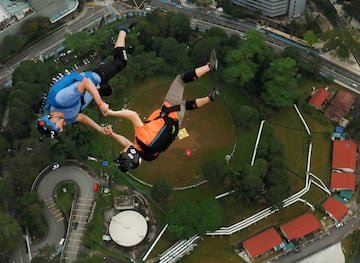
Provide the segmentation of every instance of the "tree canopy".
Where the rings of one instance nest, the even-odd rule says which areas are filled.
[[[0,212],[0,249],[1,253],[3,253],[7,254],[12,251],[16,248],[21,244],[22,244],[22,235],[21,228],[17,221],[13,219],[10,215]]]
[[[167,215],[167,219],[169,223],[169,228],[168,226],[169,233],[175,240],[188,238],[194,235],[202,235],[206,233],[206,231],[211,231],[216,229],[222,225],[223,221],[223,212],[221,207],[217,200],[213,198],[208,198],[210,199],[195,201],[195,200],[180,204],[175,208],[170,210]]]

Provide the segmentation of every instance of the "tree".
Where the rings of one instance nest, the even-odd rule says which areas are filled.
[[[193,2],[195,2],[197,6],[209,7],[212,3],[212,1],[210,0],[196,0]]]
[[[318,42],[318,39],[314,32],[311,30],[307,30],[304,34],[304,38],[310,46],[314,46],[312,45]]]
[[[261,96],[265,103],[270,106],[277,108],[286,107],[291,106],[298,97],[297,84],[297,78],[299,78],[296,67],[296,63],[293,59],[289,58],[280,58],[270,63],[270,67],[264,72],[263,79],[265,91],[263,92]]]
[[[168,37],[169,19],[171,17],[176,15],[175,13],[171,12],[170,12],[166,15],[160,10],[156,9],[148,15],[146,17],[146,25],[145,29],[146,35],[150,36],[151,40],[151,36],[160,37]]]
[[[162,180],[155,183],[154,184],[151,190],[151,195],[154,199],[155,201],[160,202],[164,201],[168,199],[172,193],[173,190],[171,186],[163,180]]]
[[[229,167],[227,166],[225,161],[221,161],[208,160],[210,161],[206,162],[202,169],[202,172],[205,179],[210,183],[215,184],[219,184],[223,183],[226,178],[232,173]]]
[[[175,38],[178,42],[183,43],[189,42],[188,41],[189,37],[191,34],[190,22],[189,17],[179,13],[178,12],[175,16],[171,16],[169,19],[169,37],[171,37]]]
[[[191,59],[194,65],[202,65],[209,61],[204,61],[205,57],[208,60],[212,49],[219,50],[220,50],[221,45],[220,44],[220,39],[216,37],[207,37],[209,38],[204,38],[196,42],[195,43],[192,50],[191,51]]]
[[[6,154],[7,150],[9,147],[9,143],[4,136],[0,135],[0,158],[3,158]]]
[[[8,49],[10,53],[14,53],[18,52],[24,47],[26,42],[27,42],[27,38],[25,35],[21,34],[17,34],[15,35],[9,35],[5,36],[3,43],[4,46]]]
[[[167,72],[169,67],[166,64],[164,59],[157,56],[155,52],[146,52],[139,55],[135,56],[132,58],[134,63],[130,62],[127,67],[128,68],[130,73],[125,75],[127,75],[127,79],[131,79],[144,80],[147,78],[152,77],[156,75],[161,72],[162,73]],[[128,75],[131,74],[131,76]]]
[[[273,52],[270,47],[266,44],[264,36],[254,30],[250,30],[245,33],[245,40],[241,42],[238,48],[231,50],[229,50],[225,57],[226,68],[224,70],[224,80],[231,84],[233,84],[244,87],[248,83],[251,81],[257,81],[261,74],[264,66],[265,68],[270,61],[271,61],[273,56]]]
[[[157,56],[164,59],[168,66],[173,69],[172,73],[178,72],[179,70],[183,70],[183,69],[191,66],[188,60],[186,44],[182,43],[178,43],[174,38],[159,38],[154,40],[153,46],[155,51],[157,52]]]
[[[17,212],[21,225],[28,228],[30,233],[33,238],[42,238],[45,234],[47,230],[47,225],[43,216],[44,203],[39,197],[36,192],[26,192],[23,196],[19,198],[17,206]]]
[[[44,17],[38,16],[40,17],[35,17],[25,21],[25,22],[22,26],[21,30],[23,34],[27,36],[30,40],[36,39],[37,37],[42,36],[48,32],[51,25],[48,17]]]
[[[220,205],[218,201],[213,198],[209,198],[204,200],[193,200],[188,202],[182,203],[176,207],[170,210],[167,216],[169,224],[168,230],[171,237],[177,240],[182,239],[188,238],[194,235],[202,235],[206,233],[206,231],[211,231],[216,229],[220,227],[223,222],[223,212]]]
[[[229,51],[225,58],[225,61],[228,66],[224,69],[224,80],[231,84],[236,84],[242,86],[254,78],[258,69],[258,65],[250,59],[246,58],[245,54],[240,50],[233,50]]]
[[[347,127],[347,132],[348,130],[349,135],[351,138],[352,139],[359,143],[360,141],[360,118],[354,117],[356,118],[352,118],[352,120]],[[360,113],[357,107],[356,108],[356,115],[359,116],[360,114]]]
[[[74,50],[74,52],[81,54],[84,54],[88,52],[95,44],[94,40],[91,35],[90,36],[87,32],[81,31],[83,32],[78,32],[74,34],[69,34],[65,35],[65,39],[64,44],[67,48]]]
[[[259,113],[257,109],[247,105],[243,105],[239,107],[239,108],[236,112],[236,120],[239,125],[245,128],[252,128],[257,124],[259,123]]]
[[[0,212],[0,249],[1,253],[3,253],[7,254],[17,248],[21,243],[22,245],[22,237],[21,228],[17,221],[13,219],[10,215]]]
[[[249,204],[251,204],[264,188],[264,179],[267,173],[268,169],[268,165],[266,159],[257,159],[253,166],[247,165],[240,171],[239,182],[241,195],[245,201]]]

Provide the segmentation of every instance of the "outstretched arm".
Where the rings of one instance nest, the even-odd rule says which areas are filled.
[[[93,83],[89,78],[86,78],[78,85],[78,89],[80,93],[85,93],[83,92],[88,91],[91,95],[98,106],[100,110],[103,114],[105,117],[109,107],[109,105],[103,101],[98,91],[98,90]]]
[[[107,116],[112,116],[120,118],[125,118],[131,121],[134,127],[141,126],[143,125],[143,123],[137,112],[130,110],[124,109],[116,111],[109,109],[107,112]]]
[[[103,127],[98,124],[89,117],[86,115],[82,113],[79,113],[76,119],[76,122],[78,122],[90,127],[94,129],[100,133],[105,134],[106,134],[105,129],[105,127]]]
[[[131,146],[132,144],[132,142],[125,137],[121,135],[114,132],[113,131],[111,127],[112,126],[106,126],[105,129],[105,134],[106,134],[112,137],[116,141],[125,147]]]

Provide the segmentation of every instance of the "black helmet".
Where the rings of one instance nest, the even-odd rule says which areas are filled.
[[[51,139],[55,138],[58,134],[60,130],[60,128],[55,125],[57,124],[51,121],[50,120],[50,115],[46,114],[39,118],[36,125],[37,128],[41,134],[40,140],[46,137],[50,137]]]
[[[120,154],[118,158],[114,160],[114,162],[121,172],[126,173],[128,170],[137,168],[140,164],[141,162],[141,158],[139,153],[133,146],[129,146],[126,152]]]

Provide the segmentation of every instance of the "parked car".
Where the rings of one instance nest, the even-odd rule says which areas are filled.
[[[335,227],[338,228],[344,225],[344,223],[339,221],[340,222],[336,222]]]
[[[296,247],[292,250],[296,253],[299,253],[301,251],[300,247]]]

